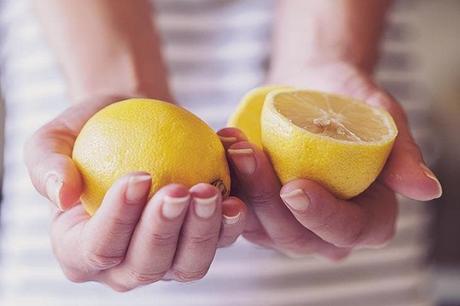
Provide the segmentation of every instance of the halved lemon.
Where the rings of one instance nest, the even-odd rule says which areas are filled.
[[[280,180],[283,184],[298,178],[307,178],[318,182],[327,188],[339,198],[348,199],[361,193],[376,179],[383,167],[390,153],[397,134],[397,128],[391,116],[383,109],[372,107],[360,101],[348,97],[309,90],[290,90],[286,89],[271,91],[266,97],[261,116],[261,133],[262,145],[269,156]]]

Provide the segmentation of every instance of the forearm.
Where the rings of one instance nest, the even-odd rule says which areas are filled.
[[[294,0],[286,1],[278,0],[274,32],[274,42],[271,66],[271,74],[280,74],[313,64],[320,64],[337,61],[349,62],[368,72],[372,71],[374,65],[377,59],[379,38],[383,29],[385,14],[392,0],[324,0],[320,1],[314,0]]]
[[[43,25],[50,44],[57,56],[68,82],[69,90],[73,101],[84,101],[99,96],[105,97],[110,96],[116,97],[145,96],[163,99],[170,99],[167,83],[166,70],[161,56],[159,38],[151,18],[151,9],[147,0],[116,1],[110,0],[35,0],[35,6]]]

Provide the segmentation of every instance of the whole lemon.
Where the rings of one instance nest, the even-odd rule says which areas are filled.
[[[84,189],[81,200],[87,212],[92,215],[100,205],[106,192],[118,178],[130,172],[137,171],[145,171],[152,175],[151,195],[161,187],[170,183],[179,183],[189,186],[202,182],[213,184],[221,190],[223,195],[227,195],[230,189],[230,177],[224,149],[219,139],[212,129],[200,119],[188,111],[172,104],[156,100],[146,99],[130,99],[109,105],[97,113],[87,121],[77,138],[73,150],[73,159],[81,173],[84,184]]]

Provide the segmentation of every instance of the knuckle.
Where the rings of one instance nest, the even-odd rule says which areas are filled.
[[[174,270],[173,268],[172,274],[175,280],[179,282],[189,282],[199,280],[203,278],[207,273],[208,269],[204,269],[196,271],[186,271],[179,269],[175,268]]]
[[[114,230],[114,232],[116,228],[116,233],[120,233],[129,232],[132,228],[134,224],[135,221],[131,220],[125,216],[117,216],[112,218],[114,219],[112,221]]]
[[[62,270],[66,278],[70,281],[76,283],[81,283],[85,282],[90,281],[90,278],[88,274],[81,271],[79,271],[63,268]]]
[[[128,270],[127,273],[127,279],[128,277],[130,283],[135,287],[142,285],[153,283],[157,281],[161,280],[166,273],[168,271],[152,272],[141,272],[134,270]]]
[[[272,237],[273,240],[278,248],[284,251],[285,254],[289,256],[293,256],[297,257],[299,255],[311,252],[311,247],[310,243],[312,239],[305,233],[294,235],[285,235],[277,237]]]
[[[105,270],[119,264],[123,261],[123,257],[124,256],[99,254],[95,252],[87,252],[84,257],[87,265],[90,269],[97,270]]]
[[[176,243],[177,235],[170,233],[152,233],[151,235],[151,239],[153,246],[157,246],[160,247],[172,245]]]
[[[266,204],[274,201],[274,200],[279,198],[279,193],[277,190],[271,189],[264,189],[259,191],[251,193],[248,195],[250,203],[254,206],[258,208],[265,208],[270,207]]]
[[[107,285],[115,291],[118,292],[122,293],[130,291],[134,289],[135,289],[135,287],[127,285],[128,284],[111,283]]]
[[[184,238],[190,242],[192,248],[202,248],[204,245],[213,244],[218,241],[218,236],[217,232],[211,232],[209,233],[203,233],[198,235],[194,234],[184,235],[185,237]]]

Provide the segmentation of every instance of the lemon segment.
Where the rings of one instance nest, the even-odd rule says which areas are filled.
[[[356,196],[365,190],[376,178],[382,169],[390,153],[397,134],[397,128],[392,118],[385,110],[372,107],[362,102],[347,97],[319,92],[303,90],[283,90],[270,93],[266,97],[261,117],[261,133],[263,147],[269,156],[280,181],[284,184],[294,179],[301,178],[307,178],[318,182],[327,188],[339,198],[346,199]]]
[[[243,131],[250,142],[262,148],[260,120],[262,109],[266,96],[269,92],[282,89],[286,89],[289,87],[272,85],[274,86],[270,86],[258,87],[248,92],[242,99],[236,110],[229,119],[227,125],[230,127],[236,127]]]
[[[117,179],[130,172],[137,171],[146,171],[152,176],[152,186],[150,192],[150,196],[163,186],[172,183],[180,183],[189,187],[200,182],[215,184],[226,196],[230,189],[230,178],[224,149],[218,137],[210,127],[196,116],[186,110],[172,104],[156,100],[144,99],[130,99],[112,104],[104,108],[87,121],[77,138],[74,145],[72,157],[82,176],[84,183],[84,189],[81,200],[88,213],[92,215],[100,205],[105,194]]]

